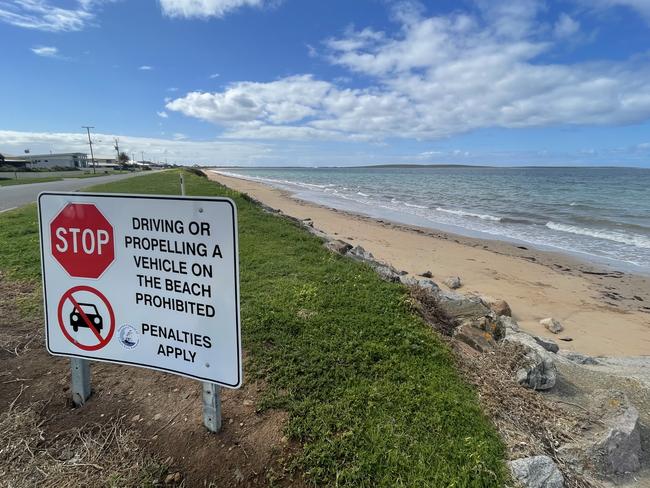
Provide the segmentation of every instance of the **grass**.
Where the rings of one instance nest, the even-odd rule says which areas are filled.
[[[6,179],[0,179],[0,187],[5,186],[11,186],[27,184],[38,183],[50,182],[55,181],[60,181],[64,178],[58,177],[40,177],[36,178],[32,178]]]
[[[427,486],[474,487],[502,486],[507,478],[503,460],[506,452],[494,428],[480,409],[475,392],[458,376],[451,353],[412,309],[410,298],[402,286],[381,281],[370,268],[325,251],[320,241],[290,221],[264,212],[241,195],[186,172],[186,189],[189,195],[230,196],[238,206],[239,222],[243,345],[247,351],[246,380],[264,378],[268,386],[264,395],[263,408],[282,408],[290,414],[286,433],[304,446],[294,463],[313,485],[364,487]],[[37,279],[39,272],[35,210],[32,206],[0,215],[0,243],[6,251],[0,254],[0,268],[13,279]],[[136,177],[92,189],[106,192],[178,194],[178,171]]]

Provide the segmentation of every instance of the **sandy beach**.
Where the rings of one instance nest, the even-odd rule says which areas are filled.
[[[505,299],[512,308],[513,316],[527,332],[557,340],[561,348],[595,356],[642,356],[650,353],[650,277],[606,270],[564,254],[541,251],[498,241],[470,238],[425,228],[414,227],[329,208],[294,198],[287,192],[256,182],[230,177],[208,171],[209,177],[235,190],[249,194],[269,206],[299,219],[310,218],[318,229],[372,252],[375,257],[415,276],[427,271],[433,272],[433,280],[444,288],[443,280],[449,276],[460,276],[464,285],[458,292],[472,293]],[[565,331],[555,336],[538,323],[546,316],[556,318],[564,325]]]

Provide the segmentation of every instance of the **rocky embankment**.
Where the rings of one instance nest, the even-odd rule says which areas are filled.
[[[434,273],[427,271],[416,277],[377,260],[363,248],[329,236],[314,228],[312,220],[293,220],[324,240],[324,245],[333,252],[371,266],[382,279],[409,287],[415,306],[429,323],[445,337],[456,354],[460,369],[478,389],[482,403],[495,422],[509,450],[511,471],[516,485],[533,488],[547,488],[601,486],[650,486],[650,478],[646,456],[650,408],[650,361],[646,358],[595,358],[561,349],[560,343],[572,340],[561,323],[551,317],[541,321],[539,325],[558,336],[558,342],[521,331],[506,300],[442,290],[432,278]],[[451,290],[462,288],[461,277],[453,276],[441,280]]]

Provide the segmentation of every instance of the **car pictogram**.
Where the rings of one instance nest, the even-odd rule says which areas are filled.
[[[76,333],[80,327],[90,328],[88,324],[81,313],[82,311],[90,322],[91,321],[93,325],[98,332],[102,330],[103,324],[103,320],[95,305],[86,303],[78,303],[78,307],[74,307],[70,315],[70,324]]]

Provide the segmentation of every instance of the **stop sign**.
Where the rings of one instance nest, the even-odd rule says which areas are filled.
[[[50,225],[52,255],[57,260],[70,276],[85,278],[98,278],[114,260],[114,250],[113,227],[94,204],[68,203],[52,221]]]

